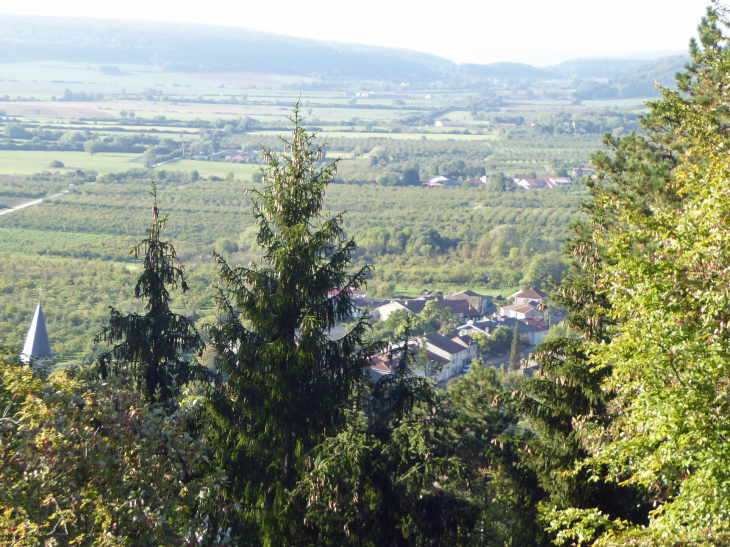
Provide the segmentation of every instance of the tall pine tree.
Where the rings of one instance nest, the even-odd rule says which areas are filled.
[[[184,266],[176,256],[174,245],[162,239],[161,234],[168,220],[167,215],[161,217],[157,202],[157,190],[153,181],[151,187],[153,222],[147,231],[149,235],[129,252],[136,256],[144,255],[143,267],[134,289],[135,297],[146,301],[145,314],[123,314],[111,306],[109,325],[95,337],[95,343],[106,342],[114,345],[112,349],[102,354],[97,360],[98,369],[104,378],[111,371],[129,368],[137,380],[140,389],[149,401],[165,402],[174,397],[184,385],[194,379],[200,369],[190,358],[191,354],[202,352],[204,345],[194,324],[190,319],[170,310],[171,298],[169,289],[180,287],[184,293],[188,289],[184,275]]]
[[[343,338],[334,341],[327,336],[335,324],[353,317],[352,291],[364,285],[369,266],[350,273],[350,259],[357,245],[342,232],[342,215],[322,212],[325,189],[335,176],[336,161],[319,167],[325,151],[302,126],[298,103],[290,119],[294,125],[290,139],[283,139],[285,153],[263,152],[269,166],[263,176],[264,188],[254,191],[254,215],[258,228],[258,242],[264,252],[261,264],[234,268],[220,256],[215,257],[220,265],[217,300],[222,320],[208,330],[218,355],[219,379],[207,394],[213,444],[219,461],[228,472],[233,493],[242,504],[242,518],[250,536],[267,545],[296,544],[296,534],[281,518],[303,469],[303,456],[329,435],[336,434],[344,424],[346,411],[358,384],[364,377],[369,353],[363,337],[368,325],[365,318],[358,319]]]

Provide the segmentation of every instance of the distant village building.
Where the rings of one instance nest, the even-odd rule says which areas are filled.
[[[509,298],[514,300],[514,304],[523,304],[533,302],[541,303],[547,300],[548,295],[544,292],[537,289],[531,288],[530,289],[519,291],[511,295]]]
[[[474,308],[478,310],[481,315],[486,315],[495,311],[492,302],[492,296],[483,296],[471,290],[466,290],[446,296],[446,300],[467,300]]]
[[[511,180],[519,187],[529,190],[543,188],[553,188],[565,186],[569,186],[571,184],[571,180],[565,177],[537,177],[530,175],[515,175]]]
[[[546,315],[545,310],[545,304],[548,297],[546,293],[536,289],[531,288],[527,290],[517,292],[509,297],[515,302],[513,304],[501,307],[499,312],[500,316],[523,320],[531,318],[535,318],[544,319]]]
[[[427,351],[434,355],[434,359],[441,363],[441,371],[431,376],[436,382],[446,380],[462,372],[465,366],[471,362],[471,358],[476,357],[476,344],[464,345],[463,341],[459,340],[458,342],[438,333],[431,333],[424,336]]]
[[[467,124],[463,122],[458,122],[443,120],[439,120],[434,123],[435,127],[463,127]]]
[[[584,167],[574,167],[572,170],[572,174],[575,176],[579,176],[583,174],[592,174],[596,173],[594,168]]]
[[[477,319],[483,314],[466,299],[456,299],[450,300],[441,296],[434,297],[423,297],[412,300],[393,300],[383,303],[372,310],[373,319],[384,321],[388,319],[393,312],[400,310],[405,310],[418,316],[422,312],[429,301],[436,301],[440,308],[450,308],[455,317],[460,321],[464,321],[470,319]]]
[[[536,345],[542,343],[549,332],[549,325],[541,318],[533,318],[519,319],[512,317],[502,316],[495,320],[470,321],[460,326],[455,329],[460,336],[470,336],[478,334],[491,337],[497,328],[502,327],[513,329],[515,324],[519,323],[519,331],[521,335],[526,335],[528,342],[532,345]]]

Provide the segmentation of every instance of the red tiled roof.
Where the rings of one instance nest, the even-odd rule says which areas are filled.
[[[524,323],[533,327],[539,331],[544,330],[548,330],[549,326],[547,322],[540,318],[527,318],[522,320]]]
[[[358,298],[366,296],[366,291],[348,288],[345,289],[353,298]],[[334,297],[339,295],[343,290],[344,289],[338,288],[328,292],[328,297]]]

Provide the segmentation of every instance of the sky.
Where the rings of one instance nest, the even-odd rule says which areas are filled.
[[[502,0],[258,0],[217,0],[211,3],[189,0],[28,0],[12,2],[0,2],[0,13],[200,23],[252,29],[299,37],[402,48],[435,54],[460,63],[523,62],[538,65],[548,65],[579,57],[632,57],[645,58],[686,52],[689,38],[696,35],[696,28],[710,0]]]

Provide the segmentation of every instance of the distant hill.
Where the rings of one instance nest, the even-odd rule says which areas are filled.
[[[0,47],[3,62],[56,61],[114,64],[126,63],[155,65],[164,70],[180,72],[244,72],[399,81],[431,81],[440,79],[443,73],[455,72],[456,65],[451,61],[432,55],[406,50],[303,39],[244,29],[175,23],[0,15]]]
[[[655,81],[666,87],[675,88],[675,73],[683,69],[686,64],[690,62],[690,55],[677,55],[661,58],[641,65],[621,73],[616,76],[613,80],[614,84],[635,93],[639,93],[643,90],[647,90],[649,85],[653,90]]]
[[[653,95],[653,79],[672,84],[674,71],[680,69],[686,57],[678,56],[649,61],[610,59],[575,59],[550,67],[541,68],[519,63],[457,64],[441,57],[409,50],[304,39],[245,29],[178,23],[0,15],[0,62],[58,61],[101,64],[104,70],[120,70],[113,65],[122,64],[152,65],[169,72],[247,72],[263,74],[280,74],[324,79],[424,83],[447,82],[454,78],[516,80],[526,79],[532,81],[571,78],[612,78],[610,83],[588,81],[575,95],[580,98],[596,98]]]
[[[645,59],[625,59],[603,58],[587,59],[579,58],[566,61],[559,64],[547,67],[543,70],[559,74],[565,78],[569,79],[576,78],[612,78],[617,75],[633,68],[651,62]]]
[[[675,73],[681,70],[690,59],[689,55],[675,55],[646,62],[618,74],[607,82],[597,82],[593,80],[587,80],[582,82],[575,93],[575,97],[582,100],[611,99],[654,97],[659,96],[659,90],[655,88],[655,82],[676,90]]]
[[[555,71],[535,67],[531,65],[519,63],[501,62],[482,65],[478,64],[465,64],[459,65],[459,72],[464,75],[487,78],[510,79],[544,80],[560,78],[560,74]]]

